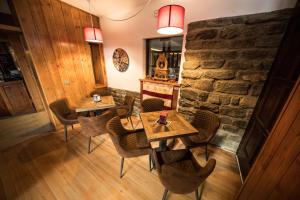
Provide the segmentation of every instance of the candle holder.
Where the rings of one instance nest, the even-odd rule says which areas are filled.
[[[161,112],[159,117],[158,122],[160,124],[167,125],[167,120],[168,112]]]

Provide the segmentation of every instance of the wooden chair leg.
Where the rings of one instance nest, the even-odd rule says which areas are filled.
[[[198,187],[195,191],[195,196],[196,200],[199,200]]]
[[[120,175],[120,178],[124,177],[123,176],[123,169],[124,161],[124,157],[122,157],[121,160]]]
[[[152,168],[151,161],[152,163],[151,158],[151,154],[149,154],[149,171],[151,172]]]
[[[206,161],[208,161],[208,145],[207,143],[205,148],[206,154]]]
[[[67,136],[67,125],[64,125],[64,139],[66,143],[68,139]]]
[[[162,200],[166,200],[167,198],[168,191],[169,190],[165,189]]]
[[[90,151],[91,141],[91,135],[88,139],[88,153],[92,152]]]

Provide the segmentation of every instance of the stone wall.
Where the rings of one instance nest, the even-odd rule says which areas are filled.
[[[291,14],[291,10],[283,10],[273,12],[250,15],[215,19],[195,22],[188,24],[188,32],[186,38],[186,43],[185,62],[183,66],[179,105],[179,110],[187,119],[192,120],[194,112],[199,109],[209,110],[217,114],[221,120],[221,126],[213,142],[225,149],[235,152],[238,146],[257,101],[277,51]]]
[[[135,97],[135,103],[133,113],[133,115],[138,115],[140,112],[140,93],[131,91],[123,90],[124,89],[109,88],[116,104],[119,105],[123,105],[125,98],[126,94],[130,95]]]

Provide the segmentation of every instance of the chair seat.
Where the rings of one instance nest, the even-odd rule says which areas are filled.
[[[192,135],[188,137],[190,138],[192,142],[197,143],[207,142],[208,139],[210,139],[206,136],[209,134],[205,134],[205,131],[200,129],[201,130],[197,130],[199,131],[198,134]]]
[[[123,146],[129,151],[131,150],[146,149],[150,148],[150,145],[147,140],[146,136],[144,132],[136,132],[138,133],[133,133],[122,136],[121,141],[122,146]]]
[[[79,113],[73,112],[64,116],[65,120],[64,120],[66,124],[74,124],[79,123],[78,118],[79,116],[83,116],[85,117],[89,114],[86,112],[81,112]]]
[[[186,146],[190,147],[193,146],[198,145],[198,146],[202,144],[205,144],[209,141],[210,137],[206,136],[210,134],[205,134],[205,130],[198,129],[199,131],[199,133],[194,135],[188,136],[187,136],[180,138],[181,140],[185,145]]]

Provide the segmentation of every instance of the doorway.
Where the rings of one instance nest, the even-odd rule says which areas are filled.
[[[20,67],[16,61],[15,54],[13,49],[8,42],[2,41],[0,44],[0,119],[7,118],[20,115],[32,113],[36,112],[36,109],[33,103],[32,98],[29,93]]]

